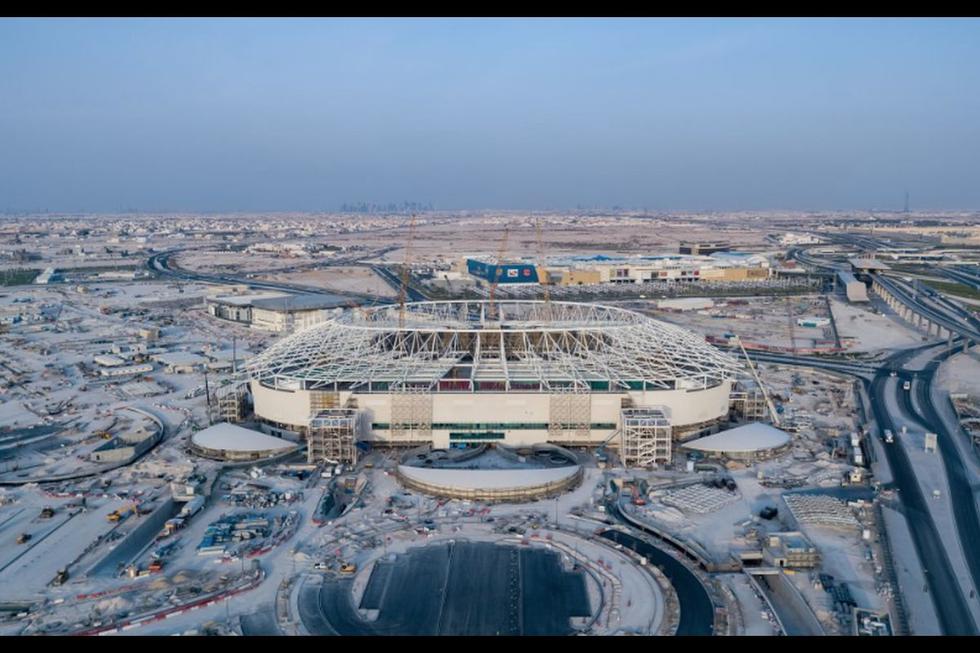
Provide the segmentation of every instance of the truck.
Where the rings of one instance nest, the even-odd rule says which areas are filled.
[[[49,519],[53,517],[55,513],[54,508],[50,506],[45,506],[40,513],[40,519]]]
[[[16,539],[16,544],[23,544],[30,540],[32,536],[28,533],[25,532],[18,535]]]
[[[908,391],[910,391],[911,387],[911,382],[909,381],[905,381],[903,385],[903,390]]]
[[[889,429],[885,429],[884,432],[884,439],[886,443],[893,443],[894,439],[894,435],[892,431]]]
[[[53,585],[59,586],[63,584],[68,580],[69,576],[67,568],[61,568],[57,573],[53,581]]]
[[[201,510],[203,508],[205,501],[205,497],[201,496],[197,496],[183,506],[179,514],[179,516],[186,519],[191,517]]]

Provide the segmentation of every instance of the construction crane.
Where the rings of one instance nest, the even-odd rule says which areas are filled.
[[[505,255],[509,236],[509,223],[505,225],[504,232],[499,250],[497,256],[493,276],[489,290],[487,308],[488,313],[487,316],[490,319],[498,319],[498,314],[494,301],[497,287],[500,279],[503,275],[503,271],[501,267],[502,262]]]
[[[761,391],[766,402],[774,426],[780,427],[780,423],[777,412],[772,401],[753,364],[739,336],[735,333],[735,339],[739,346],[743,355],[747,362],[752,375]]]
[[[544,269],[544,257],[540,219],[535,219],[535,229],[537,249],[537,266],[539,281],[543,291],[543,299],[545,303],[545,313],[550,317],[551,313],[550,294],[548,281],[551,280],[546,279],[547,273]]]
[[[403,328],[405,323],[407,291],[410,279],[410,273],[411,251],[414,239],[417,215],[412,213],[409,228],[409,233],[405,249],[405,255],[401,273],[399,299],[399,329]]]

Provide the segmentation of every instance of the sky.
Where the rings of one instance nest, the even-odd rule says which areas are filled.
[[[438,209],[552,210],[616,206],[661,211],[846,210],[901,209],[908,191],[912,209],[980,209],[980,20],[804,20],[420,19],[216,20],[0,19],[0,211],[329,211],[353,202],[424,202]]]

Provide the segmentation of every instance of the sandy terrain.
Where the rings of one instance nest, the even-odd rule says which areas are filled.
[[[921,341],[920,336],[908,328],[907,324],[896,318],[873,313],[864,307],[831,298],[831,305],[841,339],[853,339],[854,343],[850,350],[860,352],[915,345]]]
[[[262,276],[262,279],[287,282],[320,287],[332,290],[363,293],[387,297],[392,297],[396,294],[392,287],[383,280],[368,267],[347,266],[291,273],[282,273]]]

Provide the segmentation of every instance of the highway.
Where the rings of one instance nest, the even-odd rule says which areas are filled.
[[[944,267],[939,270],[943,275],[955,282],[958,282],[976,290],[980,290],[980,275],[960,269],[949,267]]]
[[[915,472],[903,447],[895,444],[884,446],[886,455],[904,510],[917,554],[926,577],[932,599],[944,634],[978,634],[977,628],[955,575],[933,519],[915,476]],[[861,378],[869,394],[872,410],[879,429],[897,430],[891,415],[886,410],[886,386],[892,370],[899,370],[913,357],[924,349],[937,346],[930,344],[900,351],[888,358],[876,371],[870,381],[865,375],[865,370],[848,369],[846,365],[826,364],[811,357],[796,357],[785,355],[771,355],[759,356],[758,361],[770,356],[779,360],[771,360],[782,364],[816,367],[851,375]],[[976,566],[978,556],[976,551],[979,540],[960,527],[961,544],[971,560],[971,566]],[[752,353],[753,360],[758,357]]]
[[[394,274],[388,267],[379,265],[373,265],[372,270],[381,277],[397,292],[401,292],[401,280],[399,276]],[[411,302],[420,301],[426,301],[428,298],[415,283],[414,285],[409,279],[406,292],[406,300]]]
[[[343,305],[345,299],[349,301],[357,301],[363,305],[386,304],[391,302],[375,296],[362,293],[328,290],[316,287],[282,282],[275,282],[245,277],[236,277],[188,271],[177,267],[170,261],[170,257],[184,250],[170,250],[152,255],[146,262],[146,268],[161,275],[188,281],[194,281],[218,284],[239,284],[263,290],[268,290],[292,293],[300,293],[321,295],[338,298],[338,305]]]
[[[939,293],[928,288],[909,289],[905,283],[880,274],[876,274],[872,277],[892,295],[915,312],[922,315],[931,321],[968,340],[980,343],[980,322],[971,314],[944,297]]]
[[[956,435],[948,431],[931,400],[932,387],[939,364],[953,353],[949,349],[943,349],[935,355],[922,372],[909,379],[912,391],[899,390],[902,410],[926,432],[936,433],[938,449],[943,462],[948,483],[953,513],[959,537],[975,588],[980,586],[980,519],[969,474],[961,456],[961,452],[953,440]],[[917,411],[912,400],[914,392],[922,412]],[[976,599],[975,595],[969,598]]]
[[[900,495],[905,515],[942,631],[947,635],[977,635],[977,628],[955,575],[924,496],[916,478],[915,471],[903,446],[897,443],[884,445],[886,457]],[[902,351],[889,358],[887,367],[880,370],[870,384],[869,393],[873,413],[879,429],[897,430],[892,417],[886,409],[886,388],[890,373],[889,368],[900,368],[915,352]]]

